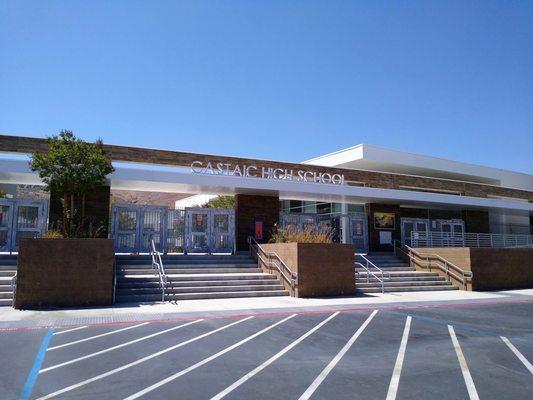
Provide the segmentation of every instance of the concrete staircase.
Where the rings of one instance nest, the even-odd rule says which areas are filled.
[[[165,300],[210,299],[223,298],[276,296],[288,296],[289,294],[277,277],[263,272],[254,260],[247,255],[238,255],[216,256],[189,255],[179,256],[167,256],[163,257],[164,268],[167,276],[167,280]],[[152,268],[150,256],[116,256],[116,269],[117,283],[115,297],[115,302],[146,302],[161,301],[161,291],[157,274]]]
[[[391,292],[431,291],[444,290],[458,290],[458,287],[439,275],[435,272],[418,271],[400,258],[396,257],[394,253],[384,252],[368,253],[367,258],[378,267],[384,271],[384,292]],[[356,292],[361,293],[381,293],[381,282],[371,275],[367,283],[367,275],[365,269],[356,267]],[[356,261],[366,264],[360,257],[356,257]],[[380,277],[375,268],[368,268],[373,272]],[[389,279],[385,272],[391,274]]]
[[[0,255],[0,306],[13,306],[13,290],[11,284],[12,279],[16,272],[17,268],[17,256],[4,255]]]

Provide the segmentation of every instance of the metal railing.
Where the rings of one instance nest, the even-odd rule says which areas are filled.
[[[533,247],[533,235],[513,234],[470,233],[424,232],[411,232],[409,247],[473,247],[477,248],[481,247],[494,248],[523,247]]]
[[[162,297],[161,301],[165,301],[165,291],[167,283],[167,279],[164,268],[160,252],[156,248],[155,243],[153,239],[151,239],[151,250],[150,252],[152,260],[152,268],[155,269],[158,275],[160,288],[162,293]]]
[[[380,278],[361,263],[356,261],[355,263],[356,267],[359,266],[364,269],[366,270],[366,280],[368,284],[370,281],[370,275],[372,275],[377,281],[381,283],[381,290],[383,294],[384,292],[384,278],[382,273],[381,278]],[[356,271],[356,275],[358,275],[361,273],[358,271]]]
[[[460,282],[464,290],[468,290],[468,283],[472,281],[473,275],[472,271],[465,270],[448,260],[437,254],[431,253],[425,253],[419,252],[406,245],[403,245],[404,249],[399,241],[394,240],[394,252],[398,257],[398,252],[400,252],[409,258],[410,266],[418,265],[429,270],[432,268],[437,268],[444,272],[447,281],[451,281],[450,277],[451,277]]]
[[[361,267],[366,270],[366,275],[367,283],[369,283],[369,275],[371,275],[377,279],[381,283],[382,289],[382,293],[384,293],[384,288],[385,272],[366,257],[366,253],[355,253],[355,257],[361,257],[367,266],[360,262],[356,262],[355,264]],[[369,268],[374,268],[381,277],[381,279],[373,272]],[[391,277],[389,271],[387,273],[389,281]],[[357,275],[361,274],[361,272],[357,271],[356,272]]]
[[[15,305],[15,301],[17,282],[17,271],[16,271],[14,276],[11,279],[11,285],[13,294],[12,298],[13,304],[13,308]]]
[[[263,270],[262,264],[270,274],[273,269],[279,274],[279,277],[283,279],[285,283],[290,289],[291,296],[295,295],[298,282],[298,278],[297,273],[293,272],[275,252],[266,252],[261,246],[252,236],[248,236],[249,251],[251,256],[258,260],[258,263]]]

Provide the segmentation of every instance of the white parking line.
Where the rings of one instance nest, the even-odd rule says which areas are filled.
[[[511,350],[524,365],[527,368],[532,375],[533,373],[533,365],[527,360],[525,356],[523,356],[517,348],[510,342],[508,338],[501,336],[500,337],[501,339]]]
[[[54,337],[55,335],[59,335],[61,334],[70,332],[75,331],[89,327],[87,326],[81,326],[79,327],[78,327],[61,331],[57,331],[53,333]]]
[[[377,314],[378,310],[374,310],[371,314],[365,321],[337,354],[317,377],[308,388],[300,397],[299,400],[305,400],[309,399],[319,386],[351,347],[367,326],[371,321],[376,314]]]
[[[97,335],[82,339],[70,342],[60,345],[48,348],[47,351],[52,351],[57,349],[66,347],[80,343],[92,340],[121,332],[132,329],[149,324],[149,322],[146,322],[131,326],[130,326],[109,332]]]
[[[199,319],[194,321],[190,322],[161,331],[130,341],[108,348],[92,353],[67,361],[39,370],[39,374],[61,367],[103,354],[129,345],[161,335],[196,323],[203,321],[203,319]]]
[[[339,314],[339,312],[336,312],[324,320],[300,337],[287,346],[279,352],[260,365],[250,372],[216,395],[210,399],[215,400],[221,399],[251,378],[271,364],[281,357],[313,333],[319,329],[328,322]]]
[[[397,395],[398,388],[404,359],[405,353],[409,335],[411,320],[411,316],[407,316],[405,325],[398,353],[393,372],[389,386],[387,395],[386,400],[395,400]]]
[[[270,330],[284,322],[296,316],[298,314],[293,314],[285,318],[252,335],[226,348],[211,356],[206,358],[201,361],[162,380],[124,399],[125,400],[133,400],[138,398],[190,372],[211,361],[236,348],[262,334]]]
[[[448,325],[448,328],[451,338],[461,369],[465,382],[469,396],[470,400],[480,400],[472,378],[469,370],[464,356],[457,338],[455,334],[454,329],[451,325]]]
[[[255,317],[253,315],[239,320],[190,339],[179,343],[175,345],[132,362],[85,380],[64,388],[39,398],[36,400],[43,400],[52,398],[99,380],[122,371],[139,364],[186,345],[213,334],[250,319]]]

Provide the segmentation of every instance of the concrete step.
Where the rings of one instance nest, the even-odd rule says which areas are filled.
[[[446,281],[445,277],[435,276],[405,276],[403,277],[396,277],[386,278],[385,277],[386,281],[393,282],[416,281]],[[366,283],[367,281],[366,276],[361,276],[363,277],[356,278],[356,282]],[[370,282],[380,282],[375,278],[372,277],[367,280]]]
[[[239,256],[206,256],[208,257],[200,256],[178,256],[174,257],[162,257],[163,265],[170,265],[193,264],[230,264],[255,263],[254,258]],[[116,265],[134,265],[151,264],[151,256],[147,256],[127,258],[116,256]]]
[[[0,306],[12,306],[13,304],[12,298],[8,298],[10,299],[0,299]]]
[[[0,264],[0,271],[8,270],[11,271],[16,271],[17,269],[17,264],[15,263],[13,264]]]
[[[418,286],[396,287],[385,287],[384,292],[408,292],[425,291],[458,290],[459,288],[454,285],[438,285],[436,286]],[[381,287],[376,287],[374,288],[356,289],[356,293],[381,293]]]
[[[220,267],[214,268],[190,268],[170,269],[166,268],[165,271],[166,275],[193,274],[207,274],[214,273],[212,274],[227,273],[259,273],[263,270],[259,268],[258,269],[256,264],[255,268],[243,267],[245,268],[224,268]],[[154,269],[125,269],[123,270],[117,270],[117,276],[130,275],[145,275],[154,274]]]
[[[241,273],[237,274],[229,273],[223,273],[219,274],[183,274],[167,276],[167,282],[186,281],[198,281],[217,280],[221,281],[234,280],[251,280],[272,279],[276,279],[275,275],[263,273]],[[117,284],[124,282],[158,282],[159,278],[155,275],[128,275],[126,276],[117,276]]]
[[[9,292],[5,291],[7,292],[0,292],[0,299],[12,299],[13,297],[13,291]]]
[[[206,299],[231,298],[259,297],[282,296],[289,296],[289,292],[285,290],[276,290],[272,291],[258,291],[236,292],[222,292],[200,293],[174,294],[167,294],[165,300],[183,300]],[[146,302],[161,301],[161,295],[122,295],[120,296],[116,296],[116,302]]]
[[[16,270],[0,270],[0,277],[12,277],[16,274]]]
[[[384,287],[397,287],[420,286],[435,286],[452,285],[451,282],[445,281],[408,281],[396,282],[384,281]],[[369,283],[363,282],[356,282],[356,288],[362,289],[365,288],[372,288],[376,287],[381,288],[381,282],[373,282]]]
[[[388,268],[379,268],[386,272],[399,271],[416,271],[416,269],[415,268],[407,267],[392,267]],[[367,271],[363,268],[358,267],[354,269],[357,272],[365,272]],[[375,273],[380,272],[375,268],[369,268],[370,271]]]
[[[254,285],[222,286],[218,286],[212,287],[208,286],[200,287],[168,287],[164,290],[166,294],[185,294],[189,293],[232,292],[263,291],[267,291],[284,290],[283,285],[279,284],[274,285]],[[116,296],[129,295],[154,294],[162,293],[160,288],[137,288],[135,289],[117,289]]]
[[[417,277],[415,276],[422,277],[429,277],[427,276],[437,277],[440,275],[439,274],[435,272],[431,272],[411,271],[392,271],[388,273],[384,273],[384,276],[388,278],[389,275],[391,278],[398,277]],[[359,274],[358,278],[363,279],[363,276],[366,280],[366,273],[362,273],[360,274]],[[376,273],[376,274],[379,278],[381,275]],[[356,276],[357,278],[357,273]]]
[[[275,285],[280,282],[276,279],[250,279],[252,280],[243,279],[241,280],[197,281],[169,281],[167,286],[176,288],[183,287],[191,287],[214,286],[230,286],[263,285]],[[132,288],[137,288],[141,287],[148,288],[159,288],[159,281],[139,282],[123,281],[125,282],[117,282],[117,288],[123,289]]]
[[[194,264],[189,264],[164,264],[164,269],[167,270],[195,269],[200,269],[207,268],[205,269],[222,268],[257,268],[258,264],[256,263],[232,263]],[[153,269],[152,265],[144,263],[142,264],[136,264],[132,265],[124,264],[117,266],[117,271],[124,270],[146,270]]]

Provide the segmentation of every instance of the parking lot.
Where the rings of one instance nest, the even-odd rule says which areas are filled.
[[[533,397],[533,303],[522,303],[452,307],[423,307],[268,314],[106,325],[76,326],[54,329],[13,330],[0,333],[1,378],[0,399],[223,399],[529,399]]]

